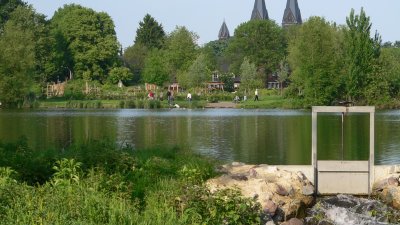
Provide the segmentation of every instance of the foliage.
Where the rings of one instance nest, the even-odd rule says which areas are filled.
[[[205,82],[210,81],[211,79],[211,72],[207,63],[206,55],[204,54],[200,54],[188,69],[188,71],[177,75],[177,80],[183,88],[187,88],[204,87]]]
[[[256,65],[250,62],[249,58],[245,58],[240,68],[241,82],[240,88],[245,90],[246,92],[256,88],[258,88],[262,87],[262,81],[257,71]]]
[[[59,44],[67,48],[63,51],[70,52],[70,59],[64,59],[68,62],[73,62],[72,66],[75,78],[84,78],[84,73],[88,73],[87,77],[93,80],[97,80],[104,81],[110,69],[119,62],[118,53],[120,46],[117,40],[113,22],[110,16],[103,12],[98,13],[88,8],[73,4],[70,4],[58,9],[51,20],[52,32],[61,35],[61,40],[65,41],[66,45]]]
[[[197,45],[198,35],[190,31],[185,27],[176,27],[176,29],[169,34],[166,40],[165,53],[165,57],[168,68],[171,82],[175,77],[178,73],[186,71],[190,66],[196,58],[197,49],[198,47]]]
[[[155,49],[153,49],[147,57],[145,61],[145,67],[143,71],[142,78],[144,82],[159,85],[157,86],[162,86],[163,84],[169,80],[169,75],[166,67],[165,60],[165,52],[161,50]]]
[[[212,194],[204,185],[204,181],[215,175],[213,161],[178,148],[166,149],[156,149],[134,150],[129,146],[120,148],[108,141],[90,141],[85,144],[75,144],[62,151],[52,150],[53,157],[43,157],[47,155],[30,149],[23,144],[0,144],[1,161],[0,166],[0,224],[13,224],[16,220],[22,224],[48,223],[61,224],[239,224],[260,224],[260,206],[255,200],[242,197],[238,190],[223,190]],[[51,165],[41,172],[46,172],[47,179],[42,183],[31,186],[24,183],[29,176],[21,176],[22,172],[33,168],[35,163],[39,166],[43,164]],[[21,147],[27,152],[32,151],[32,156],[20,158],[30,167],[19,167],[14,154],[4,154],[6,148],[8,152],[21,152]],[[8,162],[13,166],[5,167],[4,162]],[[15,178],[17,172],[19,178]]]
[[[308,105],[330,105],[332,101],[336,99],[340,96],[341,76],[341,59],[342,57],[340,44],[341,35],[340,31],[333,25],[328,22],[324,19],[319,17],[312,17],[300,27],[297,33],[289,43],[289,54],[288,59],[293,72],[291,78],[290,91],[292,96],[303,98]]]
[[[252,20],[238,26],[235,31],[234,37],[231,41],[227,50],[232,61],[232,72],[237,73],[241,64],[246,57],[255,64],[258,70],[264,72],[266,75],[276,71],[278,69],[279,63],[285,54],[286,50],[286,45],[284,35],[282,28],[273,21],[269,20]]]
[[[10,18],[11,13],[19,6],[26,6],[26,3],[20,0],[3,0],[1,1],[0,2],[0,31],[2,31],[5,24]]]
[[[134,45],[127,48],[124,52],[123,59],[124,61],[134,74],[134,78],[133,81],[137,82],[140,80],[142,71],[144,69],[145,65],[145,61],[147,56],[149,52],[149,50],[145,45],[137,43],[134,44]]]
[[[235,79],[233,74],[227,73],[222,73],[224,74],[220,74],[219,79],[220,81],[224,83],[224,90],[228,92],[233,92],[234,90],[234,79]]]
[[[35,38],[34,29],[25,25],[25,18],[20,17],[23,12],[31,11],[31,9],[19,7],[11,15],[11,17],[4,26],[4,31],[0,37],[0,101],[9,106],[20,104],[22,103],[26,95],[28,95],[31,83],[33,79],[35,62]]]
[[[159,49],[163,46],[165,38],[165,33],[161,24],[158,23],[151,15],[147,14],[146,14],[142,21],[139,23],[139,27],[136,32],[135,45],[140,44],[144,46],[149,49],[151,49],[155,48]]]
[[[344,41],[346,73],[347,73],[346,80],[346,96],[348,100],[356,101],[366,97],[363,92],[365,92],[368,85],[368,77],[373,69],[375,60],[379,57],[381,41],[379,36],[376,32],[375,38],[371,38],[370,35],[371,26],[370,19],[366,14],[362,7],[360,15],[355,15],[354,9],[352,9],[350,14],[346,21],[348,29],[344,29]]]
[[[186,224],[260,224],[261,205],[253,199],[242,197],[239,190],[226,189],[217,191],[215,193],[211,193],[208,189],[200,186],[192,186],[187,189],[185,195],[178,199],[181,201],[178,204],[182,214],[186,214],[187,218]]]
[[[133,76],[131,72],[128,68],[124,67],[115,67],[114,69],[113,67],[109,73],[108,79],[110,83],[115,84],[116,84],[120,81],[126,83],[130,80],[131,80]]]

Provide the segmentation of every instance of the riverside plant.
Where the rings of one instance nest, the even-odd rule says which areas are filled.
[[[259,220],[259,208],[254,199],[247,199],[242,197],[239,192],[233,190],[229,191],[212,193],[204,186],[204,181],[216,175],[214,168],[215,162],[186,150],[177,148],[161,148],[141,150],[134,149],[129,146],[118,146],[107,140],[75,144],[63,150],[50,150],[45,153],[32,149],[26,144],[26,140],[20,140],[19,143],[9,144],[0,143],[0,153],[3,158],[0,161],[0,224],[175,224],[256,224]],[[33,173],[26,172],[36,166],[40,168]]]

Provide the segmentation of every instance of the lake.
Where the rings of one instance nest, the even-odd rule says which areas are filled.
[[[114,141],[120,145],[129,144],[139,149],[159,146],[188,148],[195,152],[224,161],[239,161],[247,163],[264,164],[306,165],[311,164],[311,112],[307,110],[264,110],[218,109],[192,110],[182,109],[156,110],[121,109],[109,110],[79,110],[65,109],[43,110],[8,110],[0,109],[0,140],[4,142],[14,141],[23,136],[27,137],[29,145],[36,149],[57,148],[67,147],[73,142],[81,142],[91,139],[99,140],[104,138]],[[319,114],[318,121],[318,159],[367,160],[369,153],[369,115],[357,114],[346,115],[342,126],[341,114]],[[375,163],[379,165],[386,164],[400,164],[400,111],[378,111],[375,120]]]

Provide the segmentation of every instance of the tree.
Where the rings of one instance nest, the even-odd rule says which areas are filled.
[[[28,95],[31,86],[34,73],[35,63],[35,36],[33,30],[29,28],[23,23],[21,23],[21,18],[18,17],[19,12],[10,14],[10,19],[5,23],[3,32],[0,37],[0,101],[7,106],[14,106],[23,102],[25,97]],[[21,8],[20,10],[25,10]]]
[[[238,26],[235,31],[234,37],[231,41],[227,50],[231,59],[232,67],[232,72],[237,73],[239,67],[243,61],[244,58],[246,57],[257,66],[258,71],[264,71],[266,75],[276,71],[279,67],[279,63],[284,56],[286,51],[286,44],[282,28],[273,21],[267,20],[252,20]]]
[[[278,76],[278,80],[280,84],[280,88],[281,96],[283,93],[283,89],[284,83],[288,80],[289,76],[289,66],[286,57],[282,60],[281,60],[279,68],[277,74]]]
[[[124,67],[116,67],[112,69],[111,70],[108,77],[108,81],[112,84],[116,84],[120,81],[124,82],[125,83],[131,80],[133,76],[131,72],[128,68]]]
[[[244,89],[245,91],[246,92],[251,90],[252,89],[258,88],[262,87],[263,82],[258,73],[257,74],[257,69],[255,64],[251,63],[249,59],[245,58],[240,68],[241,79],[241,83],[240,87]]]
[[[9,20],[11,13],[19,6],[26,6],[26,3],[20,0],[1,0],[0,3],[0,31],[2,31],[5,23]]]
[[[120,61],[118,55],[120,48],[116,36],[114,23],[109,15],[103,12],[98,13],[88,8],[73,4],[70,4],[58,9],[51,20],[53,33],[62,35],[66,47],[65,51],[70,53],[70,59],[65,59],[65,61],[73,64],[67,66],[74,71],[74,78],[83,78],[83,73],[91,80],[105,81],[108,73],[114,66],[118,65]]]
[[[211,74],[211,72],[208,67],[206,56],[205,54],[200,54],[189,68],[187,72],[178,75],[178,82],[184,87],[188,88],[192,88],[202,86],[206,81],[210,80]]]
[[[379,56],[380,52],[381,41],[379,35],[376,34],[374,38],[370,37],[371,24],[369,19],[362,7],[360,15],[355,15],[354,9],[352,9],[350,15],[346,18],[347,28],[344,32],[345,65],[347,69],[346,86],[346,91],[347,99],[351,101],[355,101],[365,98],[364,93],[368,80],[368,76],[372,71],[374,66],[373,64]]]
[[[289,52],[288,59],[292,73],[290,80],[291,81],[288,92],[294,97],[304,99],[306,105],[329,105],[340,96],[341,80],[342,54],[340,42],[341,38],[341,33],[336,26],[331,24],[324,19],[319,17],[311,17],[308,21],[303,24],[292,37],[289,41]]]
[[[134,82],[138,82],[140,80],[142,71],[144,67],[146,58],[148,54],[149,50],[145,45],[139,43],[135,43],[134,45],[127,48],[124,52],[123,59],[125,63],[130,69],[133,72],[134,76],[133,80]]]
[[[157,22],[151,15],[147,14],[146,14],[143,20],[139,23],[139,27],[136,32],[135,44],[140,44],[144,46],[149,49],[155,48],[159,49],[162,48],[166,36],[164,31],[162,25]]]
[[[143,72],[143,81],[147,83],[155,84],[159,86],[161,86],[166,82],[169,80],[168,71],[165,62],[165,54],[166,53],[161,50],[155,49],[153,49],[149,54],[145,61],[145,66]]]
[[[187,28],[183,27],[177,27],[168,37],[166,41],[166,53],[165,55],[168,66],[170,76],[170,80],[174,79],[178,73],[187,71],[187,69],[191,66],[193,61],[196,59],[197,53],[197,49],[198,47],[196,43],[198,38],[197,34],[190,32]]]

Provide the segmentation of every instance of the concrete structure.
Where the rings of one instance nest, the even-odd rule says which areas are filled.
[[[316,106],[312,108],[312,164],[314,168],[314,186],[315,184],[317,194],[335,194],[339,193],[350,194],[370,194],[374,180],[374,144],[375,146],[374,137],[375,107],[354,107],[332,106]],[[317,159],[317,117],[318,113],[342,113],[342,119],[346,113],[369,113],[370,117],[369,160],[367,161],[322,161]]]

